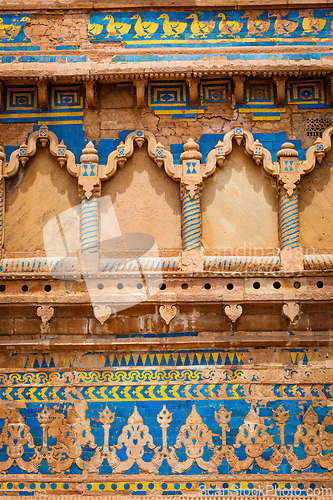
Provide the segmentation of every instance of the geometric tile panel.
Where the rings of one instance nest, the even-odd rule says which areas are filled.
[[[2,123],[29,122],[46,123],[46,125],[56,123],[60,125],[69,124],[83,124],[83,98],[81,94],[81,87],[72,85],[62,86],[52,86],[49,90],[49,109],[45,110],[39,110],[37,85],[29,87],[15,86],[6,88],[5,108],[0,117]]]
[[[24,87],[26,88],[18,87],[8,87],[7,89],[6,110],[10,111],[13,110],[34,110],[38,108],[37,87]]]
[[[198,112],[203,114],[204,110],[197,107],[190,107],[189,102],[188,91],[186,83],[183,81],[161,81],[148,84],[148,104],[154,111],[156,115],[161,115],[166,114],[175,117],[180,117],[185,115],[189,117],[197,116]]]
[[[52,109],[59,109],[75,107],[79,108],[83,108],[83,98],[80,94],[81,89],[79,86],[75,87],[70,87],[52,87],[51,96],[51,105]]]
[[[288,82],[287,87],[287,100],[289,104],[297,104],[301,107],[307,107],[311,108],[316,107],[326,107],[325,102],[325,95],[324,82],[321,80],[311,80],[307,81],[292,81]]]
[[[253,113],[253,120],[280,120],[280,113],[285,112],[285,108],[277,108],[275,104],[275,90],[272,81],[264,80],[247,80],[245,87],[245,106],[235,106],[241,113]]]
[[[200,86],[201,94],[201,98],[203,103],[229,102],[231,99],[231,84],[230,80],[203,80]]]

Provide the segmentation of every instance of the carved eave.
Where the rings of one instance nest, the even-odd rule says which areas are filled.
[[[242,59],[229,61],[224,57],[216,55],[209,70],[203,61],[181,61],[180,65],[178,61],[153,62],[148,70],[144,63],[137,63],[135,69],[131,62],[113,63],[109,59],[115,54],[111,52],[104,62],[99,63],[94,61],[75,63],[39,63],[37,69],[34,63],[2,63],[1,68],[1,80],[6,84],[16,84],[20,82],[37,83],[41,71],[44,76],[44,80],[48,79],[58,83],[75,82],[87,82],[91,81],[108,82],[143,80],[146,84],[147,80],[172,79],[191,79],[212,77],[231,78],[238,76],[267,78],[278,77],[323,77],[332,74],[332,58],[304,60],[300,59],[296,63],[288,59],[284,60],[254,59],[251,62],[251,67],[245,71]],[[108,50],[106,47],[103,53],[107,54]],[[204,53],[211,53],[209,49]],[[48,55],[53,55],[51,50]],[[95,52],[91,50],[89,55]],[[132,52],[128,50],[126,54]]]

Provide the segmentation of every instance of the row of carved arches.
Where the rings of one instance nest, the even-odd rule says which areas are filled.
[[[97,151],[90,142],[83,152],[80,165],[76,163],[74,155],[43,125],[40,130],[31,134],[27,143],[14,152],[7,164],[1,152],[3,180],[2,191],[2,241],[5,258],[16,258],[28,255],[45,255],[45,227],[51,219],[56,219],[69,211],[76,212],[78,233],[76,247],[80,250],[80,202],[84,197],[87,203],[98,202],[99,250],[108,257],[121,257],[123,250],[116,251],[118,242],[121,249],[126,249],[126,236],[135,233],[150,235],[156,242],[154,248],[162,256],[179,256],[184,248],[182,229],[184,192],[198,191],[199,210],[201,241],[206,256],[233,255],[278,256],[280,244],[279,237],[279,207],[277,186],[282,183],[276,162],[272,162],[270,153],[255,142],[251,133],[237,127],[208,155],[206,164],[201,164],[199,147],[191,140],[185,146],[181,165],[175,165],[171,153],[157,142],[153,134],[143,131],[134,132],[114,151],[110,153],[107,165],[100,165]],[[299,204],[299,220],[300,244],[306,254],[331,253],[333,246],[331,224],[333,209],[330,202],[333,179],[331,175],[330,144],[330,129],[323,140],[323,150],[329,156],[318,166],[316,152],[308,150],[307,159],[299,169],[300,182],[295,183]],[[196,165],[196,172],[192,174],[186,166],[188,161]],[[64,238],[73,239],[72,229]],[[114,251],[110,253],[110,239]]]

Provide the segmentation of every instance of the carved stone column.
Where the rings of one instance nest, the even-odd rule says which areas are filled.
[[[89,272],[98,271],[99,261],[99,200],[101,189],[101,182],[99,176],[99,158],[96,150],[90,141],[82,152],[79,176],[79,183],[81,199],[81,263],[83,272]]]
[[[199,145],[195,143],[191,137],[184,146],[184,152],[180,155],[181,163],[181,188],[182,210],[182,232],[183,242],[182,267],[189,271],[201,271],[203,268],[203,254],[201,246],[201,205],[200,201],[202,184],[203,179],[202,175],[200,162],[202,155],[199,150]]]
[[[298,159],[298,153],[292,143],[284,143],[277,155],[279,171],[278,176],[279,187],[278,185],[279,197],[278,209],[279,215],[279,227],[280,247],[281,269],[286,270],[303,270],[303,256],[300,242],[299,223],[298,188],[298,184],[301,174],[300,163]]]

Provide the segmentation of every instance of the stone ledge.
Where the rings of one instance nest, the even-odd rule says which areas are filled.
[[[119,0],[49,0],[47,10],[65,10],[69,9],[74,10],[106,10],[119,9],[126,10],[136,8],[156,9],[169,8],[189,8],[193,9],[214,8],[237,8],[261,8],[269,6],[267,0],[174,0],[134,0],[126,2]],[[272,0],[269,4],[270,8],[278,7],[283,8],[331,8],[333,4],[333,0],[319,0],[316,2],[313,0]],[[1,0],[1,9],[4,11],[14,11],[18,10],[25,11],[30,10],[35,12],[42,11],[46,11],[45,7],[38,7],[35,0]]]

